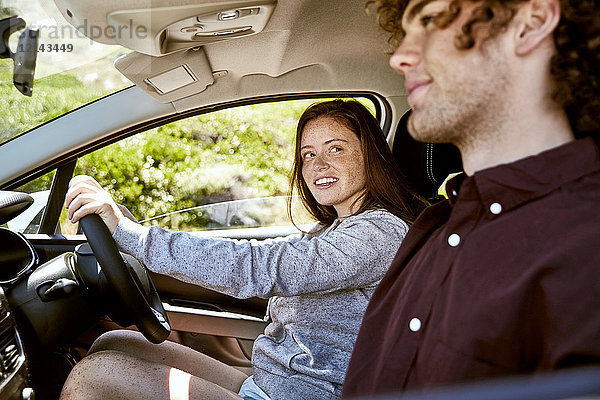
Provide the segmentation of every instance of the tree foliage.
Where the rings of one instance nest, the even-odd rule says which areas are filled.
[[[76,173],[91,175],[112,194],[115,199],[126,206],[139,218],[144,219],[171,212],[200,205],[255,197],[285,195],[289,187],[288,179],[292,160],[296,120],[311,101],[292,101],[280,103],[270,103],[232,108],[175,122],[138,134],[83,157],[78,161]],[[189,220],[183,223],[201,223]]]

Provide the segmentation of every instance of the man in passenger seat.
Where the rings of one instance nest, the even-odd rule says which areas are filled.
[[[412,136],[420,141],[453,143],[460,149],[465,173],[450,180],[446,187],[449,199],[426,209],[408,232],[388,272],[376,290],[367,309],[352,356],[343,389],[343,397],[426,388],[514,374],[526,374],[600,362],[600,256],[600,155],[592,137],[600,131],[600,5],[599,1],[537,0],[377,0],[379,21],[397,46],[389,64],[403,76],[412,113],[407,126]]]

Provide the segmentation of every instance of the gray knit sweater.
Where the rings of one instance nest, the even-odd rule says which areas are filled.
[[[180,232],[171,232],[155,227],[148,228],[124,219],[120,222],[113,236],[121,250],[141,260],[150,270],[239,298],[258,296],[269,298],[268,314],[271,322],[254,343],[252,360],[255,382],[274,400],[335,399],[339,397],[347,366],[366,306],[376,286],[388,268],[408,229],[406,223],[391,213],[381,210],[370,210],[335,223],[318,234],[300,234],[274,240],[260,241],[237,241],[226,239],[203,238]]]

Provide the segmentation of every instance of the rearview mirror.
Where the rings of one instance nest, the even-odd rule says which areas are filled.
[[[16,88],[23,94],[27,96],[32,96],[34,76],[36,64],[39,33],[38,29],[34,29],[26,28],[19,37],[16,53],[11,51],[9,45],[9,39],[12,34],[26,27],[26,23],[22,18],[14,16],[0,20],[0,33],[2,37],[0,44],[0,58],[10,58],[14,60],[13,78],[13,82]]]

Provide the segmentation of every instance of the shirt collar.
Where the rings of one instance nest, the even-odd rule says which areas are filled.
[[[463,186],[473,185],[479,196],[481,202],[495,214],[494,210],[506,211],[546,194],[566,183],[572,181],[596,171],[600,170],[600,153],[593,139],[588,137],[583,139],[573,141],[545,152],[506,164],[500,165],[479,171],[469,177],[463,173],[450,180],[446,186],[447,194],[452,205],[456,202],[461,193],[466,191]]]

